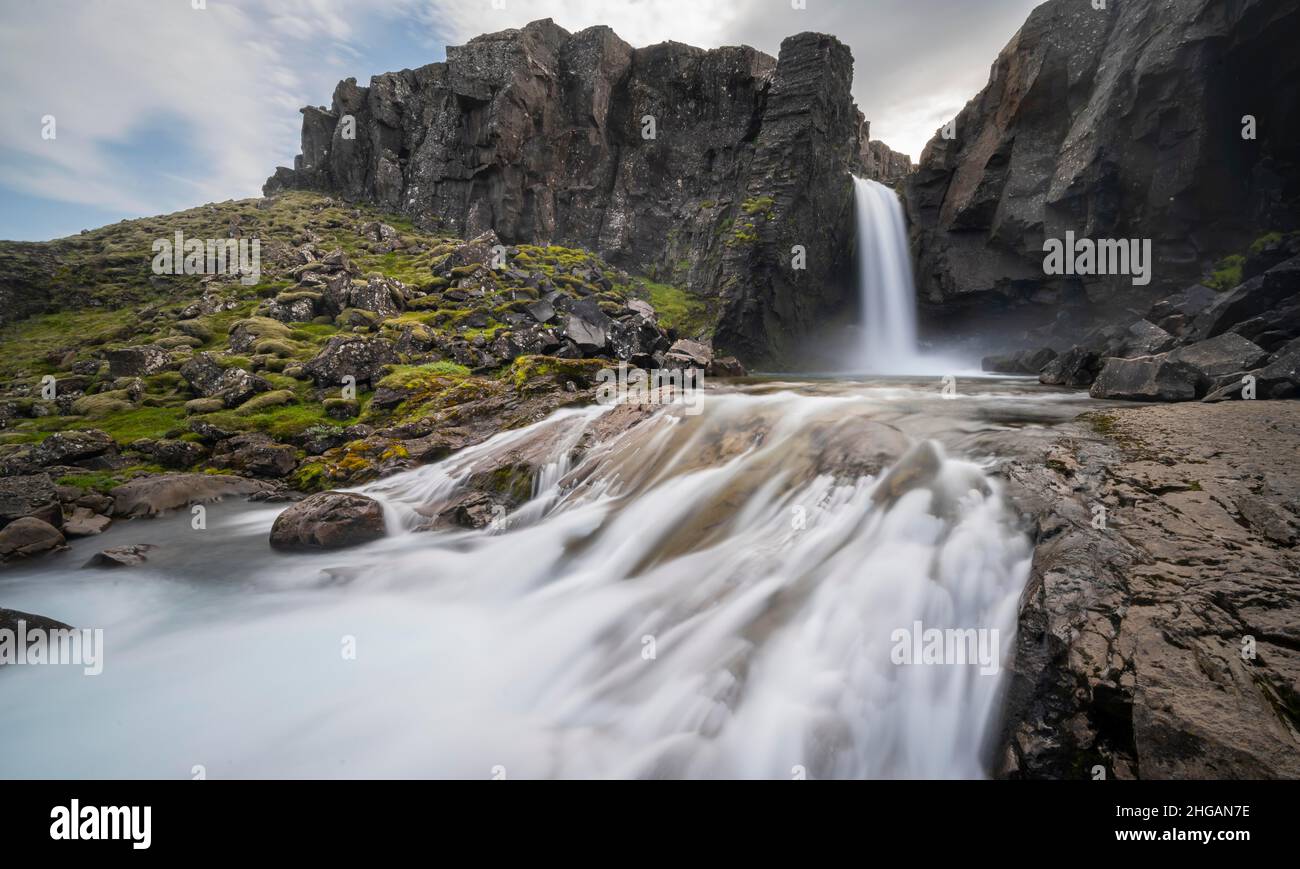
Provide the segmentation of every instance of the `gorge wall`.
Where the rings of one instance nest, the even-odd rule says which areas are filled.
[[[1151,300],[1196,283],[1211,265],[1228,254],[1238,253],[1266,232],[1300,226],[1300,70],[1300,7],[1288,0],[1110,0],[1105,11],[1075,0],[1050,0],[1037,8],[993,64],[988,85],[958,114],[950,139],[939,133],[929,144],[905,189],[925,318],[941,327],[958,322],[968,329],[984,318],[1035,325],[1055,317],[1066,328],[1142,312]],[[1081,237],[1153,240],[1153,279],[1148,287],[1134,287],[1130,276],[1048,278],[1043,272],[1043,239],[1062,238],[1069,229]],[[1242,139],[1243,116],[1257,119],[1257,139]]]
[[[350,79],[337,86],[330,108],[303,108],[302,151],[293,169],[279,168],[264,188],[268,195],[287,188],[306,188],[377,203],[443,231],[470,237],[492,228],[505,243],[554,243],[589,248],[622,268],[684,289],[708,304],[718,351],[737,355],[750,364],[790,360],[802,339],[823,320],[854,303],[852,170],[891,179],[910,167],[910,160],[869,139],[869,127],[852,102],[852,53],[832,36],[805,32],[785,40],[776,59],[747,46],[703,50],[672,42],[635,50],[604,25],[571,34],[548,19],[448,47],[446,62],[374,77],[367,88]],[[806,270],[791,269],[793,245],[806,249]],[[345,136],[348,115],[355,121],[355,139]]]

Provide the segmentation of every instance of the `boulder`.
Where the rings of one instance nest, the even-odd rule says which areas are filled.
[[[501,242],[493,230],[487,230],[458,246],[439,266],[439,271],[447,271],[472,265],[489,266],[492,261],[495,249]]]
[[[1283,399],[1300,397],[1300,339],[1296,339],[1274,354],[1263,368],[1253,373],[1256,379],[1256,398]]]
[[[706,370],[706,375],[710,377],[726,378],[747,376],[747,372],[744,366],[733,356],[712,359]]]
[[[179,372],[188,383],[195,394],[201,397],[212,397],[219,391],[221,380],[225,373],[225,369],[216,361],[216,357],[211,353],[205,352],[194,355],[180,367]]]
[[[609,334],[613,323],[610,317],[602,311],[594,300],[587,298],[567,303],[565,309],[561,334],[572,342],[586,356],[596,355],[604,351],[609,343]]]
[[[250,353],[257,343],[265,338],[284,340],[289,338],[290,330],[285,324],[268,317],[253,317],[237,321],[231,325],[229,333],[229,347],[235,353]]]
[[[1047,364],[1040,373],[1039,379],[1042,384],[1081,388],[1090,387],[1095,380],[1103,365],[1102,357],[1099,353],[1086,347],[1075,346]]]
[[[1145,401],[1189,401],[1198,397],[1198,386],[1201,381],[1201,373],[1188,363],[1172,361],[1165,355],[1125,359],[1113,357],[1108,359],[1090,390],[1092,398]]]
[[[270,534],[270,543],[274,548],[289,549],[313,548],[336,549],[370,542],[386,535],[383,510],[379,502],[361,494],[331,491],[313,495],[289,507],[276,518]]]
[[[355,309],[368,311],[377,314],[381,319],[399,315],[404,308],[405,300],[400,285],[396,282],[381,276],[373,276],[365,285],[355,285],[351,287],[348,306]]]
[[[266,435],[258,433],[239,434],[219,442],[214,449],[210,461],[214,467],[236,471],[258,477],[281,478],[292,472],[297,465],[297,452],[293,447],[278,443]]]
[[[1209,339],[1180,347],[1166,355],[1171,363],[1186,363],[1198,372],[1202,395],[1209,384],[1222,377],[1236,373],[1253,370],[1265,362],[1269,354],[1250,341],[1231,331]]]
[[[57,527],[62,521],[62,513],[57,489],[48,474],[35,474],[18,476],[0,477],[0,529],[23,517],[33,517]]]
[[[682,338],[671,345],[665,357],[664,368],[693,368],[706,369],[713,360],[713,352],[709,347],[697,341]]]
[[[188,469],[207,457],[209,451],[202,444],[178,439],[146,439],[135,440],[130,444],[130,448],[148,457],[152,463],[171,469]]]
[[[109,364],[109,375],[113,377],[144,377],[166,370],[170,362],[170,354],[167,349],[152,345],[128,347],[106,351],[104,355]]]
[[[111,436],[101,430],[93,429],[64,431],[52,433],[32,450],[32,460],[43,466],[72,464],[86,460],[98,458],[116,452],[116,444]]]
[[[113,516],[131,518],[156,515],[166,511],[220,500],[225,497],[263,495],[273,492],[273,487],[264,482],[236,476],[198,473],[194,474],[169,474],[132,480],[113,489]]]
[[[385,367],[400,362],[391,342],[381,338],[356,335],[339,335],[331,338],[317,355],[304,366],[305,372],[321,387],[342,385],[344,376],[352,376],[358,384],[372,384],[383,378]]]
[[[1260,316],[1295,300],[1300,294],[1300,256],[1296,256],[1243,284],[1223,295],[1197,317],[1190,335],[1199,339],[1211,338],[1228,331],[1238,324]]]
[[[1177,343],[1177,339],[1164,329],[1144,319],[1136,322],[1129,326],[1124,337],[1122,355],[1129,357],[1154,355],[1168,351]]]
[[[33,517],[24,517],[13,521],[0,530],[0,561],[9,561],[41,555],[64,545],[65,539],[58,529],[49,523]]]

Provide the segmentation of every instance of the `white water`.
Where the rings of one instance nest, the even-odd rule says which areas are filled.
[[[364,488],[385,503],[394,534],[378,543],[336,553],[285,556],[268,550],[265,536],[280,506],[228,503],[209,507],[209,530],[191,532],[187,516],[120,525],[57,562],[0,579],[0,604],[106,630],[104,674],[87,678],[71,667],[11,667],[0,673],[0,776],[188,777],[201,764],[209,777],[488,776],[499,766],[511,777],[790,777],[797,766],[813,777],[982,777],[1006,678],[969,665],[898,666],[891,661],[891,633],[920,619],[929,628],[998,628],[1003,667],[1013,649],[1017,599],[1028,573],[1030,548],[981,465],[945,456],[930,431],[1009,431],[978,419],[1026,396],[982,395],[981,411],[959,423],[926,386],[769,388],[708,395],[700,417],[671,408],[619,436],[600,439],[575,464],[570,448],[601,423],[602,408],[563,412],[529,429],[504,434],[445,461]],[[412,532],[416,506],[442,503],[474,471],[531,446],[549,451],[534,501],[515,513],[506,532]],[[75,569],[94,548],[136,541],[163,544],[146,567],[103,573]],[[906,484],[847,469],[905,451],[915,473]],[[341,656],[343,637],[356,637],[356,661]]]
[[[856,369],[876,374],[955,374],[966,367],[936,357],[923,355],[918,348],[916,293],[903,209],[894,190],[876,181],[854,177],[859,292],[862,315],[862,341]]]

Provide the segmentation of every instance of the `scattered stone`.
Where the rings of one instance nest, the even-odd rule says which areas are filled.
[[[85,429],[54,432],[33,448],[32,459],[40,465],[63,465],[103,456],[116,450],[116,445],[112,437],[99,429]]]
[[[383,509],[379,502],[361,494],[329,491],[311,496],[289,507],[276,518],[270,534],[270,542],[273,547],[284,549],[312,548],[335,549],[367,543],[385,536]]]
[[[94,555],[84,564],[82,568],[115,568],[137,566],[147,561],[147,553],[158,547],[151,544],[129,544],[103,550]]]
[[[110,517],[98,514],[86,507],[76,507],[70,517],[64,521],[62,532],[68,537],[84,537],[97,535],[103,532],[111,525],[112,521]]]
[[[109,375],[113,377],[145,377],[166,370],[170,363],[171,358],[167,349],[153,345],[144,345],[105,351],[104,355],[109,364]]]
[[[0,530],[0,561],[9,561],[32,557],[46,553],[64,545],[65,539],[58,529],[49,523],[33,517],[25,517],[14,520]]]
[[[1092,385],[1103,366],[1102,358],[1096,351],[1077,345],[1045,365],[1039,376],[1040,383],[1075,388],[1086,388]]]

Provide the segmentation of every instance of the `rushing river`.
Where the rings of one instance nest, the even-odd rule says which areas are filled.
[[[451,458],[359,489],[384,503],[391,534],[375,544],[330,553],[283,554],[268,548],[268,531],[281,506],[230,501],[208,506],[206,530],[192,530],[189,513],[116,524],[103,536],[73,542],[70,551],[0,574],[0,605],[104,631],[103,673],[91,677],[68,665],[0,669],[0,776],[241,777],[976,777],[985,776],[1032,548],[997,483],[996,466],[1080,411],[1087,397],[1010,379],[958,379],[954,398],[944,398],[940,380],[767,380],[709,390],[697,416],[671,405],[632,428],[596,438],[603,407],[565,411],[526,430],[504,433]],[[469,474],[540,443],[549,453],[530,500],[497,529],[417,532],[418,508],[454,495]],[[996,666],[898,663],[897,631],[924,628],[998,631]],[[145,565],[108,571],[79,569],[93,551],[130,542],[158,544]]]

